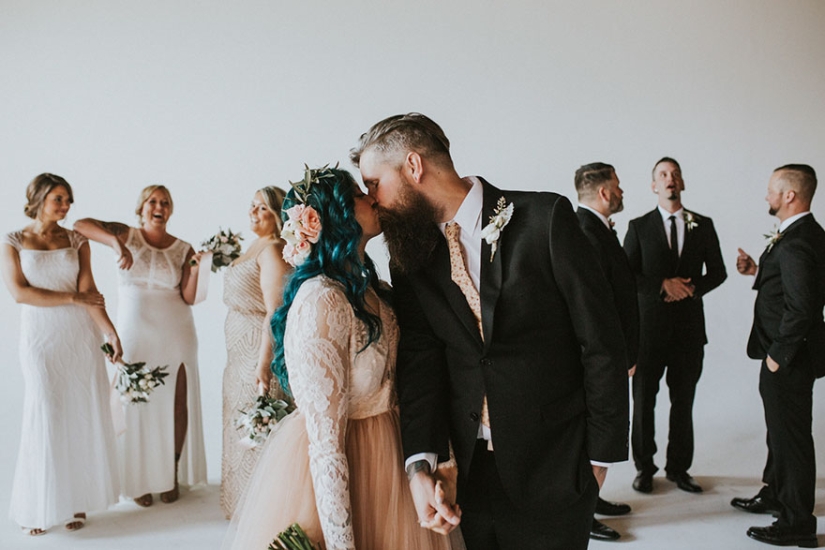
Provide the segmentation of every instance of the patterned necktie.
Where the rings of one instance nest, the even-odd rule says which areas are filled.
[[[446,225],[445,230],[449,250],[451,270],[451,278],[464,295],[475,317],[479,331],[483,340],[482,320],[479,294],[473,283],[467,270],[461,249],[459,237],[461,228],[456,222],[451,222]],[[490,426],[486,394],[482,403],[481,421],[486,427]]]
[[[678,238],[675,219],[675,215],[671,215],[669,218],[670,222],[670,244],[672,260],[673,270],[674,274],[678,267],[679,257],[678,242]]]

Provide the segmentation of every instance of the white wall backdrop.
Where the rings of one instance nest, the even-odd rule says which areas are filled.
[[[86,216],[134,223],[133,207],[140,188],[154,182],[170,186],[176,205],[169,231],[195,245],[222,226],[246,232],[248,204],[256,188],[300,178],[303,164],[347,163],[347,151],[373,122],[391,114],[418,110],[438,120],[452,141],[454,159],[461,174],[481,174],[504,189],[556,190],[574,198],[572,174],[579,165],[597,160],[615,164],[625,192],[626,211],[616,217],[621,235],[628,220],[655,207],[649,186],[652,163],[666,153],[681,161],[686,182],[685,206],[715,219],[730,279],[705,299],[710,340],[696,404],[697,454],[693,473],[759,477],[760,469],[742,465],[764,460],[764,426],[757,388],[758,365],[744,356],[754,296],[748,279],[734,272],[738,245],[758,256],[774,223],[763,199],[771,169],[786,162],[810,162],[825,178],[825,3],[814,0],[573,1],[517,0],[317,1],[68,1],[0,0],[0,232],[15,230],[29,222],[22,214],[25,186],[39,172],[62,174],[74,187],[76,200],[67,224]],[[217,482],[220,473],[221,375],[225,359],[221,276],[212,276],[209,300],[195,307],[210,480]],[[19,309],[4,290],[0,295],[0,508],[7,506],[19,435],[22,381],[17,360]],[[113,314],[117,306],[114,262],[110,250],[93,245],[95,275]],[[816,418],[825,415],[825,388],[816,388]],[[825,220],[824,189],[814,201],[814,214]],[[814,421],[819,447],[825,446],[825,421]],[[667,409],[665,392],[659,408],[660,427]]]

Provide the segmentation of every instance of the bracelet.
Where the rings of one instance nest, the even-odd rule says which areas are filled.
[[[413,480],[412,479],[417,473],[422,471],[429,475],[430,471],[430,465],[428,461],[421,459],[422,460],[417,460],[408,465],[405,470],[409,481]]]

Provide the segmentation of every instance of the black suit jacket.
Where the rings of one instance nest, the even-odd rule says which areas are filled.
[[[584,208],[577,208],[577,214],[578,220],[581,228],[593,247],[613,294],[613,298],[619,315],[626,348],[628,370],[636,364],[639,340],[639,314],[635,276],[631,269],[626,255],[616,235],[614,230],[608,228],[596,214]]]
[[[747,348],[749,357],[756,359],[765,359],[768,354],[784,368],[789,365],[806,363],[818,377],[825,375],[825,324],[823,320],[823,308],[825,304],[825,230],[815,221],[813,214],[809,214],[791,224],[782,234],[781,238],[770,250],[766,249],[760,258],[758,272],[753,288],[758,291],[755,304],[754,321]]]
[[[655,350],[663,351],[675,341],[687,347],[702,346],[707,343],[703,305],[703,296],[721,284],[727,276],[717,236],[711,219],[691,212],[696,224],[692,229],[686,227],[684,243],[676,272],[673,272],[670,248],[660,213],[657,208],[647,214],[631,221],[623,244],[631,267],[636,276],[640,313],[640,347],[643,354]],[[695,287],[694,297],[666,304],[660,291],[664,280],[675,276],[689,278]]]
[[[589,460],[616,462],[627,459],[628,405],[625,354],[618,317],[613,307],[604,307],[612,298],[592,250],[581,231],[569,201],[557,194],[501,191],[484,181],[482,220],[487,222],[501,196],[515,207],[511,220],[501,233],[496,252],[491,261],[491,246],[482,241],[480,282],[483,340],[465,297],[451,279],[448,247],[444,239],[434,250],[430,263],[410,275],[393,274],[394,300],[401,329],[397,371],[404,456],[435,451],[443,461],[448,457],[448,441],[452,441],[459,470],[459,499],[466,481],[479,430],[479,414],[486,391],[497,468],[504,488],[515,504],[553,509],[578,499],[593,480]]]

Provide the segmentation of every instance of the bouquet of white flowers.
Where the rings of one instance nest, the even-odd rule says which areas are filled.
[[[216,272],[221,268],[227,266],[241,255],[241,246],[240,242],[244,238],[238,233],[234,233],[229,229],[225,230],[220,229],[219,232],[200,244],[205,250],[213,253],[211,271]]]
[[[278,535],[279,536],[268,545],[268,550],[320,550],[320,544],[314,545],[298,523],[294,523],[289,527]]]
[[[150,394],[157,386],[165,384],[164,379],[170,373],[164,372],[167,366],[150,369],[145,366],[145,362],[123,363],[117,366],[115,389],[119,392],[121,403],[146,403]],[[109,343],[105,343],[100,348],[109,356],[113,355],[113,350]]]
[[[250,448],[255,447],[264,442],[274,425],[294,410],[296,406],[283,400],[261,395],[245,410],[238,411],[242,413],[236,422],[236,429],[244,431],[239,443]]]

